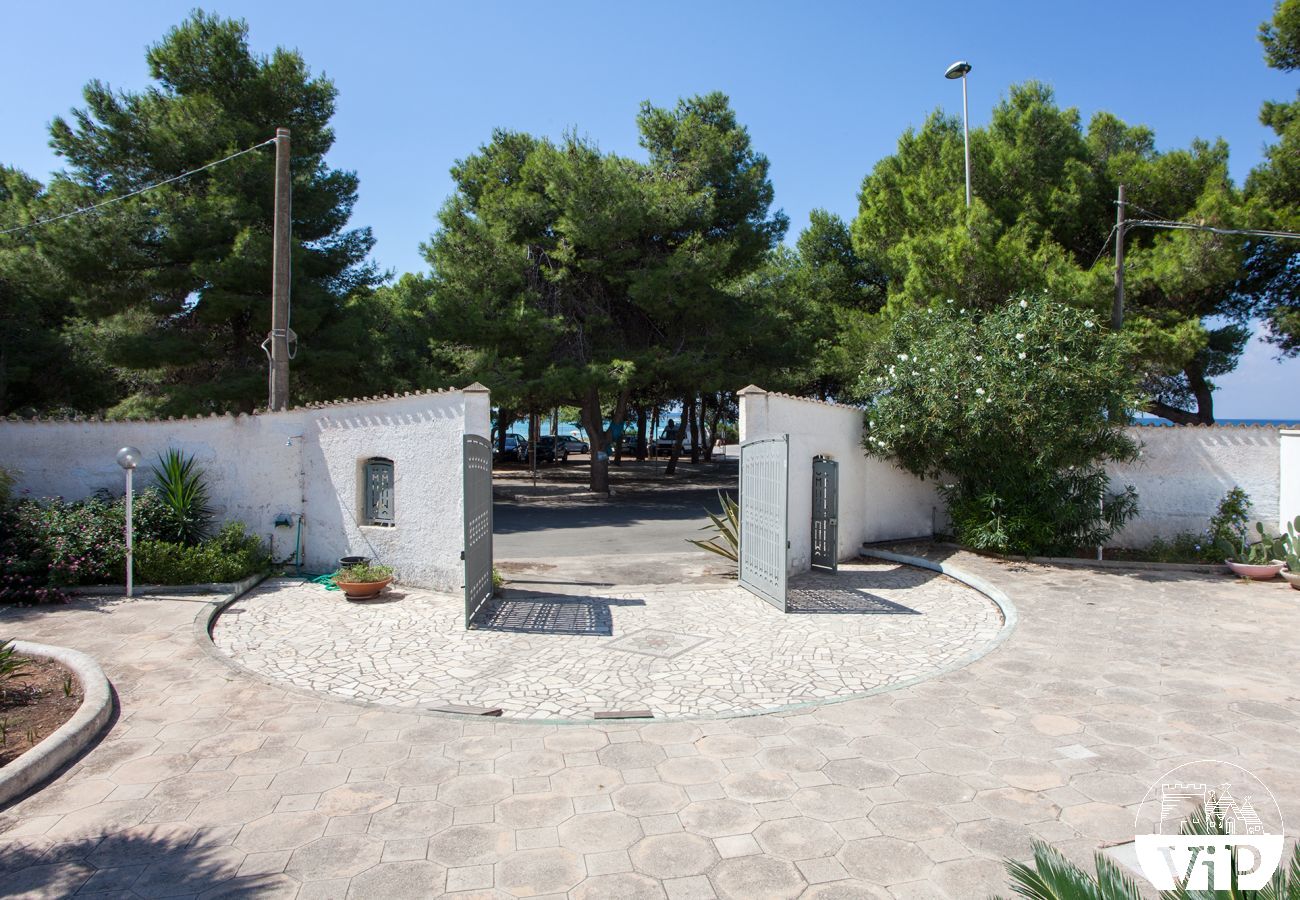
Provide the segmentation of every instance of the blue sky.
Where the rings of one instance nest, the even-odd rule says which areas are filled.
[[[1055,87],[1060,104],[1079,108],[1085,119],[1100,108],[1154,127],[1161,148],[1183,147],[1195,137],[1225,137],[1232,149],[1232,175],[1240,181],[1259,160],[1270,134],[1256,119],[1262,100],[1292,97],[1300,80],[1265,68],[1256,37],[1257,25],[1272,14],[1269,0],[1158,3],[963,3],[585,2],[294,2],[260,3],[226,0],[205,8],[249,21],[254,49],[296,46],[313,69],[330,75],[340,90],[332,165],[358,171],[362,190],[353,221],[374,227],[379,264],[398,272],[425,268],[417,246],[431,234],[436,210],[451,189],[448,167],[484,142],[496,126],[555,136],[572,127],[612,152],[638,154],[634,117],[641,100],[671,105],[679,96],[719,89],[729,94],[757,149],[770,157],[777,204],[792,218],[791,241],[817,206],[853,218],[859,184],[876,160],[892,151],[899,134],[938,107],[960,112],[960,87],[941,75],[955,58],[970,60],[971,122],[979,126],[1010,84],[1034,77]],[[11,4],[6,11],[6,52],[0,56],[1,160],[42,178],[59,164],[47,146],[47,122],[80,102],[80,89],[92,76],[134,90],[148,81],[142,51],[188,13],[188,3],[137,0],[108,10],[101,2]],[[1265,345],[1253,343],[1238,371],[1223,380],[1215,402],[1219,417],[1284,417],[1300,421],[1300,360],[1278,365]]]

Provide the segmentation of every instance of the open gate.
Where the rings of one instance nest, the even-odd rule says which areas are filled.
[[[463,440],[464,546],[463,554],[464,572],[465,628],[472,628],[476,617],[491,600],[493,595],[492,446],[489,440],[477,435],[465,435]]]
[[[785,613],[788,566],[787,508],[788,504],[788,434],[777,437],[752,440],[741,444],[739,490],[740,524],[739,584]]]
[[[837,571],[838,565],[838,462],[822,457],[816,457],[813,462],[812,497],[812,537],[811,563],[813,567]]]

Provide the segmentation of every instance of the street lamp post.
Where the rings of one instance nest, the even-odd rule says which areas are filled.
[[[133,594],[133,472],[139,463],[142,453],[135,447],[128,446],[120,449],[116,456],[116,461],[125,471],[126,484],[125,495],[125,543],[126,597],[130,598]]]
[[[966,61],[957,61],[948,67],[945,73],[947,79],[960,79],[962,83],[963,99],[963,125],[965,168],[966,205],[969,209],[971,203],[971,170],[968,117],[967,82],[966,76],[971,70],[972,66]]]

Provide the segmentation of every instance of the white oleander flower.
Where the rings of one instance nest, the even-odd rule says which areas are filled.
[[[1027,308],[1028,304],[1026,300],[1022,299],[1019,303],[1019,305],[1022,309]]]
[[[1025,333],[1016,333],[1015,338],[1019,341],[1024,341],[1025,337]]]
[[[1084,327],[1091,329],[1094,325],[1093,320],[1085,320]]]
[[[898,359],[904,362],[908,361],[909,357],[906,353],[898,354]]]
[[[985,394],[985,390],[982,388],[977,388],[976,390],[976,394],[981,396]]]
[[[1026,357],[1026,353],[1022,351],[1018,353],[1018,358],[1023,361]]]

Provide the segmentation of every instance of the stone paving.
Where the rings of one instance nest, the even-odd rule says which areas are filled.
[[[657,718],[749,714],[795,704],[855,695],[933,674],[987,648],[1003,624],[999,610],[985,596],[954,580],[922,569],[887,563],[846,564],[837,576],[806,576],[790,594],[794,613],[785,614],[735,585],[705,590],[632,590],[517,593],[498,600],[482,628],[465,630],[462,597],[395,589],[374,603],[353,603],[319,585],[285,580],[265,585],[233,604],[218,620],[212,635],[217,648],[261,676],[326,694],[399,707],[458,705],[502,708],[506,716],[541,719],[592,719],[597,710],[651,710]]]
[[[1300,597],[1283,584],[1244,585],[1224,576],[1080,571],[1000,563],[958,553],[953,561],[1003,587],[1018,607],[1021,623],[1005,644],[970,665],[895,691],[788,712],[717,720],[560,726],[509,720],[469,720],[310,696],[264,683],[201,650],[191,628],[199,604],[182,598],[77,603],[57,608],[0,611],[0,633],[87,651],[101,661],[120,694],[121,716],[97,746],[45,789],[0,814],[0,891],[8,896],[374,897],[765,898],[974,898],[1007,891],[1003,857],[1026,858],[1036,837],[1085,862],[1101,844],[1132,838],[1134,809],[1151,783],[1180,762],[1211,755],[1246,766],[1272,790],[1294,828],[1300,811]]]

